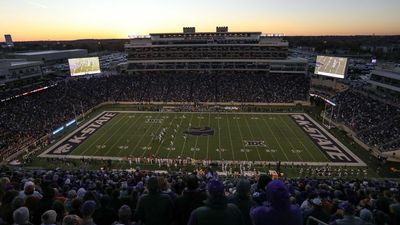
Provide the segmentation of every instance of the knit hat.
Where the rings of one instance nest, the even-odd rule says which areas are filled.
[[[72,190],[68,191],[67,197],[70,199],[76,198],[77,196],[77,192],[75,190]]]
[[[13,212],[13,217],[15,224],[25,224],[29,223],[29,211],[27,207],[21,207],[17,209]]]
[[[82,214],[82,216],[89,216],[93,214],[96,208],[96,204],[95,201],[91,200],[87,201],[85,201],[81,207],[81,210],[80,210]]]
[[[46,212],[42,214],[41,218],[42,224],[55,224],[56,222],[57,215],[56,211],[52,210],[50,210],[46,211]]]
[[[280,209],[284,209],[288,208],[290,204],[289,197],[289,192],[287,187],[283,181],[279,180],[272,180],[267,186],[266,191],[267,195],[267,199],[270,203],[272,207]]]

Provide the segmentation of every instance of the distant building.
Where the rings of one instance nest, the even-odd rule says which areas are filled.
[[[14,42],[13,44],[12,36],[10,34],[6,34],[5,36],[4,34],[5,39],[5,43],[7,47],[14,47]]]
[[[282,35],[264,35],[260,32],[229,32],[228,27],[217,27],[215,32],[196,32],[195,27],[184,27],[182,33],[154,33],[147,36],[134,36],[125,46],[128,62],[123,65],[129,74],[155,73],[204,73],[255,74],[288,75],[305,75],[308,73],[307,68],[308,63],[306,59],[288,57],[288,49],[289,43],[283,39]]]
[[[371,73],[370,80],[369,78],[368,82],[374,90],[382,94],[392,95],[390,96],[400,98],[400,71],[398,70],[392,69],[394,70],[387,70],[381,69],[379,70],[373,70]]]
[[[25,59],[28,61],[42,61],[45,65],[60,63],[66,63],[69,58],[78,58],[87,57],[89,52],[85,49],[72,49],[70,50],[56,50],[40,51],[26,52],[14,53],[8,54],[9,57],[14,58],[21,59]]]
[[[43,75],[41,67],[43,66],[43,62],[39,61],[28,61],[21,59],[0,59],[0,84],[4,85],[5,84],[9,83],[29,80],[33,80],[42,77]]]

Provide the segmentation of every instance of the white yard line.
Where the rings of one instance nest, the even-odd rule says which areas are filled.
[[[229,139],[231,147],[232,157],[234,161],[235,159],[234,148],[232,140],[231,130],[230,127],[230,123],[229,119],[227,115],[225,115],[228,127]]]
[[[251,129],[247,120],[247,118],[243,119],[245,120],[248,130],[249,129],[251,136],[254,142],[255,141],[256,141],[252,131],[251,130]],[[260,162],[262,160],[261,157],[261,156],[259,152],[259,147],[256,147],[257,154],[258,154]],[[264,142],[266,141],[264,140],[263,140]]]
[[[261,116],[264,123],[269,130],[272,135],[274,138],[279,147],[281,152],[283,152],[284,155],[287,161],[290,161],[285,151],[280,143],[274,134],[274,133],[268,123],[263,116]]]

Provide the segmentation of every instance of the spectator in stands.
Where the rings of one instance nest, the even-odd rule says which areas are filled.
[[[250,191],[251,187],[250,182],[246,179],[241,179],[238,183],[237,185],[235,194],[232,195],[228,197],[228,203],[231,203],[236,205],[240,210],[243,216],[244,222],[245,225],[250,225],[252,224],[249,212],[250,212],[250,209],[257,206],[257,203],[251,199],[250,195]]]
[[[328,223],[330,219],[330,215],[326,213],[323,209],[322,204],[322,202],[320,198],[315,198],[311,200],[311,210],[309,216],[313,217],[325,223]],[[311,220],[309,224],[310,225],[318,225],[319,223],[312,220]]]
[[[21,208],[16,209],[13,213],[14,224],[17,225],[32,225],[32,223],[30,223],[29,218],[30,216],[28,208],[24,207],[19,207]]]
[[[177,225],[185,225],[188,223],[190,215],[193,210],[204,205],[203,201],[207,198],[206,193],[202,190],[199,189],[199,181],[196,175],[189,175],[186,180],[186,188],[181,196],[177,197],[175,204],[175,220]]]
[[[29,197],[31,196],[37,198],[37,199],[41,199],[42,198],[42,194],[35,190],[35,184],[31,181],[26,181],[24,185],[24,190],[19,192],[19,196],[23,198],[25,200]]]
[[[93,220],[92,215],[94,214],[96,207],[96,202],[92,200],[88,200],[83,203],[81,208],[82,220],[82,225],[96,225],[94,221]]]
[[[118,221],[116,221],[112,224],[115,225],[121,224],[124,225],[131,225],[134,223],[131,221],[132,213],[131,208],[129,206],[125,205],[122,205],[118,212]]]
[[[280,180],[274,180],[269,183],[266,190],[266,194],[269,205],[265,206],[260,206],[255,208],[251,210],[251,217],[254,225],[301,225],[303,220],[300,209],[296,206],[290,204],[289,198],[290,196],[289,191],[286,185]]]
[[[257,203],[257,204],[261,206],[263,203],[263,202],[267,201],[266,193],[265,189],[269,183],[272,179],[267,175],[264,174],[260,176],[258,181],[256,185],[257,189],[256,190],[253,194],[253,198]]]
[[[355,210],[353,205],[350,202],[346,201],[341,203],[340,202],[339,208],[343,210],[343,219],[338,219],[331,223],[331,225],[361,225],[365,222],[358,217],[353,214],[355,214]]]
[[[65,216],[63,220],[62,225],[80,225],[82,224],[82,220],[79,216],[71,214],[72,215],[69,215]]]
[[[232,204],[228,203],[225,194],[224,186],[222,182],[216,179],[213,179],[208,182],[207,187],[208,198],[204,201],[205,205],[196,209],[192,212],[189,220],[188,225],[243,225],[244,223],[243,217],[238,207]]]
[[[99,225],[109,225],[116,221],[118,217],[118,216],[115,210],[112,208],[110,206],[111,199],[110,198],[108,195],[105,195],[100,198],[100,206],[95,212],[93,216],[93,218],[96,224]]]
[[[149,225],[166,225],[171,224],[173,217],[173,203],[169,196],[161,193],[160,190],[158,178],[155,176],[149,178],[147,182],[147,188],[149,193],[144,195],[139,198],[137,205],[135,218],[144,224]]]
[[[56,211],[53,210],[49,210],[45,212],[41,217],[41,221],[42,223],[40,224],[45,225],[55,225],[56,223],[57,215]]]

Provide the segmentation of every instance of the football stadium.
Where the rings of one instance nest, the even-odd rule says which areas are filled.
[[[0,7],[0,17],[14,26],[0,24],[0,29],[7,33],[0,47],[0,225],[275,225],[400,225],[400,32],[392,19],[398,17],[399,2],[366,2],[364,11],[374,10],[373,15],[365,15],[349,1],[348,10],[340,3],[305,0],[302,6],[256,0],[251,3],[232,3],[220,9],[220,1],[182,4],[173,1],[133,2],[117,0],[113,2],[59,1],[38,0],[21,2],[4,1],[5,11]],[[221,21],[234,26],[218,26],[210,30],[210,22]],[[329,18],[317,12],[326,12],[328,6],[332,12],[341,11],[340,17],[333,13]],[[199,27],[175,28],[183,22],[197,23]],[[119,36],[129,28],[133,32],[147,34]],[[356,16],[375,23],[352,22]],[[264,33],[278,28],[289,33]],[[204,14],[200,20],[198,11]]]

